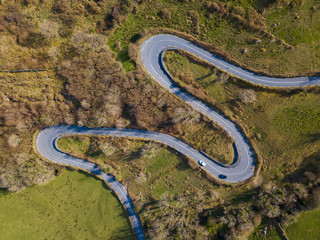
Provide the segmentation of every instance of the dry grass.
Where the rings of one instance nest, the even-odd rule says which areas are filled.
[[[35,72],[13,73],[0,73],[0,87],[1,91],[10,101],[14,101],[18,102],[23,101],[41,101],[63,99],[61,93],[63,89],[63,85],[64,81],[59,78],[56,74],[54,70],[50,70],[43,72]]]

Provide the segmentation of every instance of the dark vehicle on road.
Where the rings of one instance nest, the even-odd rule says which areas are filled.
[[[220,174],[217,176],[221,179],[226,179],[228,177],[226,175]]]

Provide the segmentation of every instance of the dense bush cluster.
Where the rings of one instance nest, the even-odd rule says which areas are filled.
[[[264,19],[261,14],[258,13],[254,8],[250,8],[244,9],[240,6],[235,5],[237,6],[230,7],[227,3],[219,2],[211,2],[207,1],[204,5],[208,12],[207,13],[208,17],[211,14],[218,14],[230,20],[236,24],[239,26],[237,27],[241,27],[254,31],[264,31],[266,30],[265,26]]]
[[[98,22],[98,30],[102,32],[109,29],[117,27],[120,24],[126,20],[128,13],[129,13],[135,9],[134,6],[137,2],[134,0],[122,0],[112,8],[111,12],[106,15],[106,17]]]
[[[248,235],[256,226],[260,224],[262,217],[273,219],[285,225],[291,223],[297,215],[299,215],[303,210],[316,208],[319,207],[320,199],[320,167],[315,167],[312,172],[302,170],[298,173],[294,173],[290,176],[291,180],[282,185],[271,182],[264,184],[256,189],[252,201],[246,203],[242,203],[238,206],[231,205],[222,207],[222,214],[217,217],[218,222],[222,223],[224,227],[219,230],[218,235],[223,238],[228,239],[232,239],[232,236],[244,235]]]
[[[151,229],[147,232],[152,239],[189,239],[210,239],[209,234],[205,227],[201,225],[198,216],[190,216],[188,210],[184,208],[179,205],[178,206],[164,196],[157,204],[157,208],[164,213],[158,218],[151,219],[148,223]],[[179,204],[184,204],[181,200]]]
[[[58,67],[58,72],[66,81],[66,85],[67,95],[71,96],[76,107],[75,112],[76,117],[75,123],[79,125],[94,126],[111,126],[140,128],[152,130],[162,130],[166,132],[180,136],[187,132],[182,126],[190,122],[194,122],[194,130],[200,125],[201,116],[170,95],[159,86],[153,83],[138,67],[136,71],[126,74],[123,70],[120,63],[114,60],[114,56],[108,48],[101,35],[76,32],[72,38],[72,52],[74,57],[63,61]],[[132,54],[136,53],[136,45],[132,43]],[[89,38],[96,39],[102,39],[93,41],[94,47],[91,44]],[[87,52],[87,48],[92,50]],[[86,54],[81,53],[85,50]]]

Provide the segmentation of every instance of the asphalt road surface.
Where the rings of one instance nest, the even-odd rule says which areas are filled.
[[[145,239],[141,223],[138,216],[134,211],[134,207],[128,194],[124,188],[112,175],[104,173],[97,165],[87,161],[73,157],[61,151],[57,146],[57,140],[62,136],[79,134],[92,135],[103,135],[123,137],[141,138],[163,143],[173,148],[197,162],[201,161],[207,164],[201,168],[216,178],[226,182],[234,183],[243,181],[253,176],[255,167],[254,154],[250,146],[245,137],[235,124],[219,113],[177,86],[172,82],[171,77],[165,67],[163,60],[163,55],[165,51],[173,49],[182,49],[191,53],[238,77],[257,84],[275,87],[296,87],[318,85],[320,84],[320,77],[278,78],[263,76],[247,71],[231,64],[186,40],[172,35],[156,35],[146,40],[142,45],[140,49],[140,58],[146,70],[157,82],[188,104],[220,125],[233,138],[236,160],[232,165],[224,165],[219,163],[180,140],[176,138],[166,134],[135,129],[95,128],[91,128],[72,126],[57,126],[43,129],[38,134],[36,140],[36,146],[40,154],[47,159],[53,162],[82,169],[92,173],[105,180],[118,196],[128,214],[137,239]]]

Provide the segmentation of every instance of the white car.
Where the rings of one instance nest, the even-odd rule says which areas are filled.
[[[199,160],[198,162],[200,166],[206,166],[206,163],[202,162],[204,161]]]

